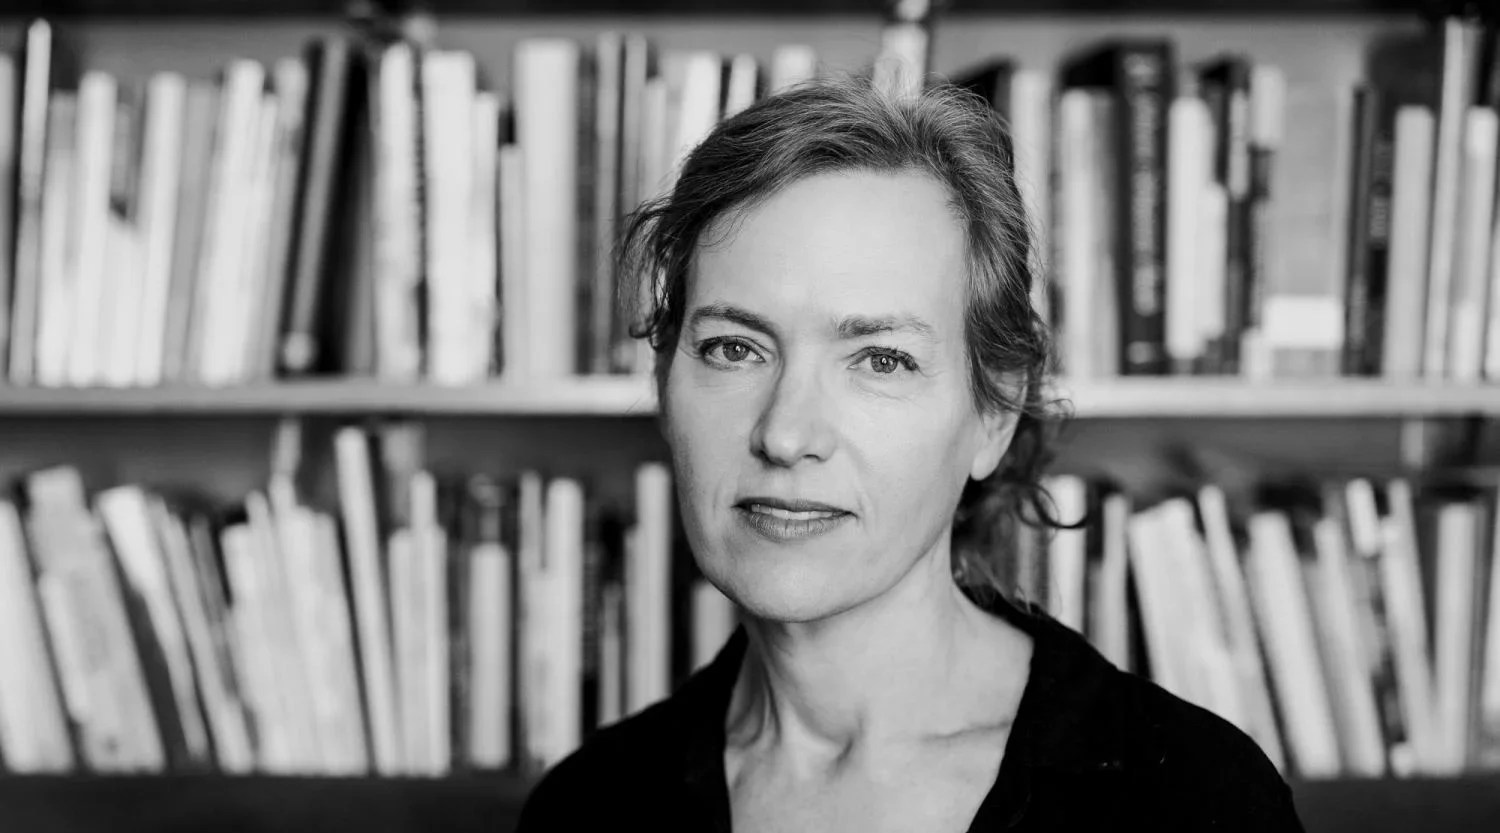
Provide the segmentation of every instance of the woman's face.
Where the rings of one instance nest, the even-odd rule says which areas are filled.
[[[856,171],[807,177],[704,235],[688,285],[683,327],[663,391],[664,427],[672,450],[685,528],[701,569],[711,581],[753,616],[774,621],[811,622],[851,609],[890,590],[923,559],[940,559],[946,574],[952,514],[967,479],[989,476],[1008,445],[1013,419],[979,415],[971,393],[963,336],[966,283],[965,238],[941,184],[924,174]]]

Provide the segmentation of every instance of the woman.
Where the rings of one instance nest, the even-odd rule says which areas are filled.
[[[667,700],[600,732],[543,779],[523,809],[523,831],[592,829],[601,819],[617,829],[729,831],[943,831],[1141,829],[1300,830],[1286,785],[1252,741],[1225,722],[1109,665],[1078,636],[1037,612],[1019,609],[1001,597],[978,549],[956,544],[1023,515],[1053,526],[1038,480],[1046,456],[1048,333],[1031,305],[1031,242],[1004,130],[983,107],[950,89],[897,100],[858,80],[826,80],[770,98],[721,125],[689,157],[672,194],[636,217],[627,243],[634,267],[657,282],[650,327],[664,432],[672,452],[684,528],[701,571],[740,607],[745,624],[718,656]]]

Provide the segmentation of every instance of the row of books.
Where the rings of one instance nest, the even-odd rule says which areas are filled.
[[[19,57],[0,56],[0,194],[0,222],[0,363],[11,383],[52,385],[233,384],[280,375],[335,373],[448,383],[645,371],[650,356],[629,334],[641,290],[613,261],[623,219],[642,202],[668,191],[684,155],[718,123],[763,96],[823,71],[809,48],[786,45],[763,63],[753,55],[658,49],[641,33],[606,32],[590,43],[561,38],[524,39],[509,58],[508,86],[494,87],[474,54],[410,41],[330,36],[271,66],[231,59],[215,80],[165,72],[144,80],[73,71],[65,40],[42,20],[29,27]],[[1138,37],[1065,58],[1058,72],[995,58],[952,75],[1005,116],[1013,133],[1017,179],[1039,232],[1037,303],[1049,310],[1069,376],[1225,372],[1257,377],[1351,374],[1477,380],[1500,374],[1500,337],[1489,337],[1500,311],[1500,292],[1491,291],[1499,85],[1490,79],[1478,24],[1454,17],[1421,39],[1383,44],[1370,61],[1369,82],[1344,90],[1233,53],[1185,67],[1170,39]],[[928,65],[927,40],[893,22],[876,64]]]
[[[139,83],[95,70],[73,73],[65,42],[45,20],[30,25],[18,60],[0,54],[0,191],[14,196],[0,211],[0,365],[14,384],[131,386],[166,383],[237,384],[275,376],[330,372],[459,385],[498,375],[512,378],[642,370],[644,351],[628,334],[630,304],[616,303],[614,248],[621,216],[665,188],[684,155],[724,116],[813,73],[816,57],[802,46],[779,49],[766,69],[746,54],[724,63],[715,52],[655,51],[643,36],[608,32],[591,47],[558,37],[527,39],[514,52],[509,90],[488,89],[474,54],[407,43],[332,35],[271,66],[236,58],[211,81],[165,71]]]
[[[1496,557],[1500,511],[1495,484],[1419,484],[1400,477],[1381,484],[1365,479],[1279,486],[1233,492],[1211,484],[1184,495],[1146,500],[1108,485],[1061,477],[1050,485],[1064,520],[1090,516],[1089,525],[1044,539],[1024,527],[1015,537],[1014,585],[1019,596],[1030,598],[1082,633],[1116,666],[1148,675],[1170,692],[1221,715],[1254,738],[1279,768],[1305,778],[1438,776],[1500,767],[1500,561]]]
[[[75,469],[56,467],[25,476],[15,499],[0,499],[0,763],[13,772],[209,770],[228,772],[439,775],[469,768],[535,771],[572,751],[588,733],[656,701],[717,651],[737,621],[733,605],[693,570],[673,515],[671,477],[657,462],[624,473],[625,490],[537,472],[439,476],[421,467],[422,428],[411,422],[339,429],[333,437],[334,511],[317,509],[297,476],[301,435],[292,422],[283,425],[268,486],[229,510],[127,484],[88,494]],[[1500,490],[1492,483],[1353,480],[1229,489],[1212,483],[1163,500],[1069,475],[1046,481],[1063,520],[1089,522],[1045,536],[1024,525],[990,546],[1009,572],[1010,589],[1086,636],[1108,660],[1226,718],[1255,739],[1278,766],[1301,777],[1442,775],[1500,765],[1500,540]]]
[[[322,511],[304,497],[296,471],[301,431],[289,422],[281,429],[271,481],[232,509],[204,507],[136,485],[113,486],[90,495],[75,469],[57,466],[26,475],[16,500],[0,499],[0,761],[13,773],[194,771],[437,776],[460,770],[537,769],[561,759],[590,730],[664,697],[673,681],[711,657],[735,625],[733,606],[706,582],[673,560],[672,480],[663,464],[641,464],[624,498],[593,490],[583,479],[540,474],[439,476],[421,466],[422,429],[413,423],[343,428],[332,438],[338,509]]]
[[[1013,125],[1018,179],[1045,236],[1053,289],[1050,299],[1066,372],[1073,377],[1171,373],[1231,373],[1257,378],[1345,374],[1477,381],[1500,377],[1500,283],[1496,277],[1496,159],[1500,79],[1478,23],[1453,16],[1428,33],[1375,44],[1363,82],[1343,89],[1320,79],[1288,79],[1278,68],[1239,54],[1182,66],[1171,40],[1147,37],[1114,43],[1065,61],[1056,76],[1003,59],[986,64],[955,79],[989,100]]]

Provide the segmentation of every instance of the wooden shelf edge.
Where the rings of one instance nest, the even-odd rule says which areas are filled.
[[[459,388],[425,384],[390,384],[369,380],[301,380],[222,388],[186,386],[132,389],[87,389],[0,387],[0,416],[226,416],[307,415],[651,417],[657,405],[650,380],[636,375],[522,383],[495,382]],[[1500,415],[1500,385],[1402,383],[1373,379],[1333,379],[1251,383],[1231,378],[1187,377],[1059,381],[1052,391],[1063,406],[1079,419],[1402,418]]]
[[[1060,381],[1055,391],[1071,403],[1080,418],[1201,418],[1443,417],[1500,414],[1500,385],[1481,385],[1395,381],[1377,379],[1345,378],[1294,380],[1257,383],[1231,378],[1190,377],[1182,378],[1128,378],[1092,381]]]
[[[589,377],[555,382],[503,383],[450,387],[428,384],[393,384],[367,380],[303,380],[220,388],[188,386],[137,389],[0,387],[0,415],[103,415],[136,416],[173,415],[229,416],[278,415],[356,415],[639,416],[655,414],[655,398],[649,382],[639,377]]]
[[[421,9],[440,15],[505,16],[659,16],[688,14],[700,16],[775,15],[806,17],[830,14],[872,16],[880,14],[880,6],[867,0],[730,0],[721,3],[702,0],[654,0],[627,8],[617,0],[370,0],[362,4],[345,0],[11,0],[0,16],[183,18],[277,18],[340,15],[356,5],[399,11]],[[944,13],[966,15],[1047,14],[1177,14],[1197,16],[1231,14],[1306,16],[1333,14],[1388,14],[1424,11],[1424,0],[1177,0],[955,0]]]
[[[511,774],[493,773],[423,778],[234,776],[210,775],[79,776],[0,776],[0,828],[10,833],[88,833],[92,831],[174,833],[205,829],[232,829],[248,833],[291,830],[351,829],[369,833],[401,833],[429,829],[493,832],[511,830],[534,780]],[[1438,833],[1491,829],[1500,812],[1500,773],[1471,773],[1449,778],[1296,780],[1290,784],[1298,812],[1307,831],[1361,830],[1370,833],[1420,830]]]

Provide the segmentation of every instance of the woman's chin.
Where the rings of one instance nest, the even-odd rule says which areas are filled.
[[[804,571],[779,571],[772,574],[740,575],[720,585],[746,615],[762,621],[784,623],[802,623],[820,620],[852,607],[851,588],[847,582],[838,582]]]

